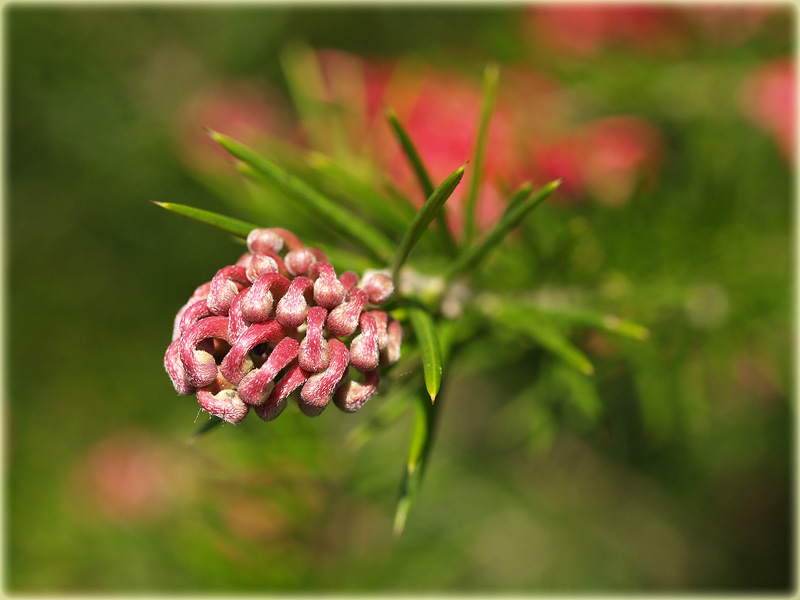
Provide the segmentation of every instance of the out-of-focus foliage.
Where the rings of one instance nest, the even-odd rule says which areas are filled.
[[[451,9],[246,7],[231,9],[24,7],[6,7],[8,312],[6,346],[7,588],[16,592],[241,591],[550,591],[787,590],[791,582],[791,230],[794,151],[794,12],[786,7],[526,7]],[[287,409],[279,421],[227,427],[183,445],[195,428],[196,404],[174,396],[161,364],[175,312],[194,287],[242,252],[226,235],[158,212],[149,201],[188,204],[306,235],[319,233],[319,222],[247,182],[201,130],[201,124],[283,157],[344,204],[350,188],[384,170],[417,207],[425,199],[382,114],[387,101],[409,132],[436,183],[472,156],[480,106],[482,67],[491,60],[500,66],[497,109],[489,130],[477,226],[481,236],[492,227],[520,182],[565,178],[561,188],[514,232],[515,252],[494,252],[471,276],[489,294],[473,331],[439,331],[440,337],[479,339],[505,315],[501,345],[473,343],[454,365],[436,402],[440,411],[436,448],[403,538],[391,539],[394,504],[411,422],[404,395],[378,395],[355,417],[329,412],[314,421]],[[568,347],[594,364],[591,379],[542,347],[583,318]],[[448,203],[448,228],[460,240],[464,187]],[[651,335],[612,318],[606,312],[646,325]],[[311,169],[300,158],[309,146],[317,151]],[[396,218],[388,212],[375,218],[390,229]]]

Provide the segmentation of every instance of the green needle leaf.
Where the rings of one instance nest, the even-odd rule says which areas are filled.
[[[154,201],[153,203],[171,212],[214,227],[238,237],[246,240],[248,233],[260,227],[254,224],[218,214],[213,212],[184,205],[172,203],[163,203]]]
[[[618,335],[642,341],[648,340],[651,332],[645,327],[632,321],[624,319],[612,314],[582,309],[576,309],[568,307],[555,307],[536,305],[531,305],[532,310],[575,324],[584,325]]]
[[[195,439],[203,435],[221,425],[224,421],[220,418],[216,416],[211,415],[209,419],[196,430],[192,435],[188,437],[185,443],[187,445],[193,443]]]
[[[415,415],[407,464],[402,478],[394,522],[393,531],[395,537],[400,536],[404,529],[410,509],[416,498],[422,477],[426,468],[431,448],[433,443],[438,407],[431,404],[424,397],[420,395],[415,403]]]
[[[586,375],[594,375],[594,368],[589,359],[556,329],[546,323],[536,311],[528,309],[524,305],[513,303],[508,303],[496,298],[491,298],[481,303],[484,314],[510,331],[517,332],[523,335],[566,362]]]
[[[473,166],[464,208],[464,246],[469,246],[475,233],[475,217],[477,200],[480,189],[482,172],[489,126],[496,99],[499,77],[499,68],[495,65],[488,65],[484,71],[483,97],[476,137],[475,147],[473,157]]]
[[[528,213],[537,207],[558,188],[563,180],[556,180],[545,185],[529,198],[531,190],[531,184],[524,184],[512,198],[507,209],[500,220],[484,239],[483,241],[463,252],[455,262],[446,277],[451,278],[475,267],[498,245],[502,242],[505,238],[524,218]]]
[[[384,235],[353,213],[341,207],[335,202],[301,180],[293,176],[273,162],[259,155],[249,148],[217,132],[209,131],[209,135],[261,179],[297,201],[304,208],[343,235],[357,243],[379,260],[387,262],[391,259],[394,246]]]
[[[403,127],[394,111],[387,107],[386,116],[390,126],[403,150],[410,166],[415,174],[422,190],[425,198],[429,198],[434,192],[434,186],[431,178],[419,154],[410,137]],[[437,216],[437,226],[440,235],[451,253],[455,251],[456,247],[445,218],[443,212]]]
[[[466,165],[455,170],[430,196],[426,202],[420,209],[406,232],[395,253],[392,263],[392,275],[395,279],[398,272],[404,263],[412,249],[433,219],[453,192],[462,179]]]
[[[442,374],[442,352],[439,338],[433,318],[428,312],[417,306],[409,306],[408,311],[409,318],[417,340],[422,361],[425,385],[433,404],[441,386]]]

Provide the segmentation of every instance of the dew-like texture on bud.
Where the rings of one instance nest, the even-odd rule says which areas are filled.
[[[310,416],[316,416],[330,401],[334,390],[341,380],[347,370],[349,354],[345,344],[333,337],[329,342],[330,350],[330,364],[325,371],[310,376],[302,388],[298,404],[304,413]],[[309,412],[303,410],[305,407]]]
[[[307,275],[309,270],[313,264],[317,262],[317,259],[308,247],[303,249],[293,250],[287,253],[285,257],[285,264],[288,271],[292,276]]]
[[[388,341],[388,333],[387,329],[388,323],[388,315],[385,311],[377,310],[368,311],[375,319],[377,330],[377,342],[379,351],[383,351],[387,347]]]
[[[402,326],[395,319],[390,319],[387,329],[388,337],[387,347],[381,353],[381,364],[388,366],[398,361],[400,357],[402,338]]]
[[[336,406],[344,412],[351,413],[358,411],[377,390],[380,380],[380,373],[378,368],[365,373],[365,380],[363,384],[352,380],[346,382],[337,389],[333,399]]]
[[[270,421],[282,413],[291,394],[296,398],[299,409],[308,416],[318,416],[332,400],[345,412],[355,412],[375,393],[380,377],[377,364],[390,364],[398,359],[402,333],[401,326],[382,310],[364,311],[391,296],[391,280],[383,272],[369,271],[361,278],[350,270],[338,275],[326,255],[318,249],[304,246],[296,236],[283,228],[257,229],[248,236],[248,251],[233,264],[218,270],[212,280],[199,286],[173,319],[172,341],[164,354],[164,366],[176,392],[181,395],[195,394],[200,407],[232,424],[240,423],[252,407],[261,420]],[[350,364],[364,374],[353,373],[354,381],[348,378]]]
[[[328,329],[332,335],[339,337],[347,337],[353,334],[359,325],[359,318],[366,303],[366,295],[364,291],[359,288],[353,288],[350,292],[348,300],[335,308],[329,313],[327,321]]]
[[[262,254],[266,252],[271,252],[278,253],[283,249],[284,243],[284,239],[277,233],[271,229],[255,229],[250,232],[247,237],[247,245],[250,252],[255,255]]]
[[[350,361],[352,365],[361,371],[371,371],[377,367],[380,357],[378,347],[378,334],[377,325],[374,317],[368,313],[361,313],[360,322],[361,333],[353,339],[350,348]]]
[[[245,333],[238,338],[232,346],[220,365],[220,370],[223,376],[231,383],[238,384],[246,374],[243,362],[248,353],[258,345],[267,342],[279,342],[285,338],[287,329],[276,320],[272,319],[266,322],[257,323],[249,327]]]
[[[189,382],[184,366],[180,359],[180,339],[175,339],[169,346],[166,352],[164,362],[166,370],[170,378],[177,393],[181,395],[189,395],[196,392],[196,388]]]
[[[277,262],[273,257],[266,255],[253,255],[246,268],[246,275],[248,280],[252,284],[262,275],[266,273],[278,273],[279,270]]]
[[[261,367],[250,372],[239,382],[239,392],[244,402],[253,405],[262,404],[267,398],[275,384],[274,380],[280,371],[289,365],[297,356],[299,345],[297,341],[291,338],[284,338],[273,350],[265,363]]]
[[[323,336],[323,330],[327,315],[327,311],[320,307],[311,307],[308,312],[306,334],[300,345],[298,359],[300,366],[305,370],[314,373],[322,372],[328,367],[330,360],[330,353],[329,344]]]
[[[394,284],[392,278],[383,273],[375,273],[365,278],[362,287],[367,294],[369,302],[374,305],[381,305],[388,301],[394,293]]]
[[[264,421],[270,421],[276,418],[284,409],[286,405],[286,398],[295,390],[306,382],[310,374],[295,363],[279,381],[275,385],[264,403],[255,407],[256,414]]]
[[[345,290],[346,294],[350,292],[352,288],[356,286],[359,280],[359,276],[355,272],[349,271],[345,271],[339,276],[339,280],[342,284]]]
[[[217,378],[217,366],[214,356],[203,350],[197,349],[198,343],[209,338],[227,339],[228,320],[226,317],[208,317],[197,322],[183,333],[180,339],[180,358],[186,371],[188,381],[194,386],[198,388],[207,386]]]
[[[245,293],[245,297],[242,301],[241,308],[244,319],[252,323],[267,321],[271,316],[275,298],[283,297],[289,286],[289,281],[277,272],[262,274],[254,284]]]
[[[329,263],[323,263],[319,262],[314,264],[310,270],[310,278],[315,280],[313,289],[314,295],[314,301],[320,306],[329,310],[334,308],[340,304],[344,299],[345,295],[345,288],[337,278],[333,266]]]
[[[305,322],[309,308],[308,302],[313,286],[313,282],[305,276],[298,276],[292,280],[287,291],[278,303],[276,309],[276,318],[284,325],[291,328],[297,328]]]
[[[219,270],[212,280],[207,299],[208,307],[212,313],[216,315],[227,316],[232,301],[242,288],[250,284],[246,276],[246,271],[244,267],[232,265]]]

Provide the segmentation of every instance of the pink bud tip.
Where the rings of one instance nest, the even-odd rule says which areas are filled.
[[[331,334],[338,337],[346,337],[351,335],[357,329],[359,322],[359,317],[366,303],[367,297],[365,292],[359,288],[353,288],[350,292],[348,301],[341,304],[332,310],[329,315],[327,321],[327,325]]]
[[[272,312],[274,299],[282,297],[288,289],[290,281],[278,273],[265,273],[259,277],[249,290],[247,290],[241,304],[242,315],[248,322],[263,322],[269,319]]]
[[[298,359],[300,366],[305,370],[314,373],[324,371],[330,363],[330,354],[328,342],[323,338],[323,329],[328,312],[322,307],[313,307],[308,310],[306,334],[300,345]]]
[[[280,252],[284,245],[284,239],[272,229],[254,229],[247,235],[247,245],[250,252],[254,254],[263,254],[267,252],[272,252],[276,253]]]
[[[341,282],[337,279],[333,266],[329,263],[316,262],[310,269],[310,278],[315,279],[314,286],[314,300],[320,306],[327,309],[332,309],[337,306],[344,300],[345,294],[345,289]]]
[[[249,410],[249,406],[243,402],[236,390],[232,389],[223,389],[216,393],[212,393],[209,388],[202,388],[197,391],[197,398],[201,408],[225,421],[234,425],[241,423],[247,415]]]
[[[279,381],[275,385],[266,401],[262,404],[255,407],[256,414],[262,419],[266,421],[270,421],[276,418],[284,409],[286,405],[286,398],[296,389],[306,382],[310,374],[301,368],[296,362]]]
[[[377,335],[378,335],[377,325],[374,317],[368,313],[361,313],[360,322],[361,333],[354,338],[350,347],[350,363],[358,369],[365,372],[375,369],[378,365],[380,355],[379,355]]]
[[[183,315],[187,309],[198,301],[206,299],[212,282],[207,282],[196,288],[193,294],[186,304],[179,309],[174,321],[172,341],[176,340],[181,335],[181,322]]]
[[[311,267],[317,260],[309,248],[302,248],[297,250],[293,250],[287,253],[285,257],[285,264],[288,271],[292,276],[306,275]]]
[[[388,339],[387,347],[381,353],[381,364],[385,365],[389,365],[393,364],[399,360],[402,340],[402,326],[395,319],[390,319],[387,329]]]
[[[231,343],[235,343],[238,339],[248,329],[248,324],[242,315],[241,304],[246,295],[247,289],[237,295],[232,302],[229,311],[228,339]]]
[[[344,288],[346,293],[349,293],[353,287],[357,285],[359,278],[357,274],[351,271],[345,271],[340,275],[339,280],[342,284]]]
[[[394,293],[394,286],[392,278],[385,274],[381,273],[374,273],[366,278],[362,286],[366,293],[370,303],[374,305],[381,305],[388,301]]]
[[[180,359],[180,340],[175,340],[169,346],[166,352],[164,362],[166,370],[170,378],[177,393],[181,395],[189,395],[195,393],[196,389],[188,380],[185,369]]]
[[[303,245],[299,238],[293,233],[291,231],[281,228],[272,228],[271,231],[275,233],[281,237],[284,241],[286,247],[290,251],[299,249],[303,247]]]
[[[298,328],[306,319],[308,311],[308,303],[306,295],[310,295],[313,286],[313,282],[305,276],[299,276],[294,278],[291,282],[287,292],[278,303],[276,309],[276,318],[284,325],[291,328]]]
[[[180,358],[186,371],[189,383],[198,388],[211,384],[217,377],[217,366],[214,357],[206,351],[197,349],[198,343],[209,338],[219,338],[227,341],[228,317],[208,317],[199,321],[184,332],[180,339]]]
[[[336,338],[329,339],[331,359],[328,368],[323,372],[310,376],[302,388],[298,404],[302,412],[308,416],[316,416],[327,406],[337,385],[345,374],[348,366],[348,352],[346,346]]]
[[[270,256],[266,255],[259,254],[253,255],[249,263],[246,267],[246,275],[249,282],[253,283],[262,275],[266,273],[278,273],[279,269],[276,260]]]
[[[267,342],[274,343],[286,339],[287,329],[274,318],[266,322],[253,324],[234,343],[220,365],[220,371],[227,380],[234,384],[238,384],[245,375],[244,361],[249,352],[257,345]],[[290,340],[296,344],[296,340]]]
[[[348,381],[338,388],[334,396],[334,404],[341,410],[348,413],[352,413],[358,411],[376,391],[380,381],[380,376],[379,369],[375,369],[365,374],[365,380],[363,384],[355,381]]]
[[[239,384],[239,392],[244,402],[253,405],[259,405],[266,401],[274,385],[273,381],[279,372],[290,364],[297,356],[299,345],[297,341],[291,338],[283,338],[270,354],[263,366],[247,374]]]
[[[388,334],[387,329],[388,319],[388,315],[385,311],[377,310],[368,311],[375,319],[377,327],[377,342],[379,351],[383,351],[387,347],[388,341]],[[231,311],[233,314],[233,306]]]
[[[211,282],[208,298],[207,299],[208,307],[213,314],[224,316],[228,314],[231,303],[233,299],[243,287],[251,285],[246,276],[246,271],[244,267],[234,265],[220,269],[214,277]]]
[[[179,335],[185,331],[195,323],[201,319],[212,315],[211,311],[208,308],[206,300],[197,300],[183,311],[179,327]]]

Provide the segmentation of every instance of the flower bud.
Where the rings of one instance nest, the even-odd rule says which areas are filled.
[[[292,338],[284,337],[271,352],[266,362],[261,367],[250,372],[241,380],[238,387],[240,395],[244,402],[253,405],[263,404],[267,399],[274,386],[274,379],[280,371],[286,367],[296,358],[300,344]]]
[[[229,383],[219,376],[209,385],[197,391],[198,402],[202,409],[230,423],[235,425],[243,421],[249,411],[249,407],[243,402],[236,389],[233,389]]]
[[[225,378],[233,384],[238,384],[246,374],[243,363],[245,358],[254,347],[265,342],[275,343],[283,340],[288,332],[277,320],[272,319],[266,322],[253,324],[234,343],[220,365],[220,371]]]
[[[278,273],[265,273],[247,290],[241,304],[242,315],[247,322],[263,322],[270,318],[275,296],[282,297],[288,289],[290,281]]]
[[[180,339],[180,357],[185,369],[189,383],[198,388],[204,387],[210,384],[216,379],[218,370],[214,357],[206,351],[197,349],[198,343],[209,338],[216,338],[227,339],[228,318],[215,316],[202,319],[193,325],[183,333]]]
[[[207,282],[197,287],[189,300],[179,310],[174,321],[172,341],[176,340],[181,334],[180,325],[182,317],[185,311],[198,300],[204,300],[207,298],[210,288],[211,282]]]
[[[212,279],[207,300],[208,307],[213,314],[223,316],[227,315],[232,301],[242,288],[251,285],[246,276],[246,271],[244,267],[234,265],[220,269]]]
[[[389,300],[393,294],[394,290],[394,286],[392,278],[385,274],[378,272],[370,275],[366,277],[361,286],[367,294],[369,302],[374,305],[379,305],[383,304]]]
[[[329,342],[331,359],[328,367],[325,371],[310,376],[303,387],[298,402],[301,411],[308,416],[317,416],[328,404],[336,387],[346,372],[348,365],[348,352],[346,346],[336,338],[331,338]]]
[[[271,231],[280,236],[284,241],[285,247],[290,251],[299,249],[304,247],[304,245],[296,235],[290,231],[282,228],[271,228]]]
[[[195,323],[201,319],[212,315],[211,311],[208,308],[206,300],[197,300],[183,311],[179,327],[179,335],[181,334]]]
[[[364,372],[374,370],[378,365],[380,356],[379,354],[377,336],[378,333],[375,319],[370,313],[362,313],[360,319],[361,333],[354,338],[350,346],[350,364]]]
[[[383,351],[387,347],[388,341],[388,334],[387,329],[388,319],[388,315],[385,311],[377,310],[368,311],[375,319],[377,328],[377,342],[379,351]],[[233,313],[233,307],[231,311]]]
[[[393,364],[399,360],[402,340],[402,326],[395,319],[390,319],[387,329],[388,337],[387,347],[381,353],[381,364],[386,366]]]
[[[247,242],[248,250],[253,254],[263,254],[267,252],[272,252],[276,253],[280,252],[284,245],[284,239],[272,229],[254,229],[247,235]]]
[[[296,389],[305,383],[309,376],[309,373],[301,368],[296,362],[279,381],[275,385],[265,402],[255,407],[256,414],[264,421],[270,421],[276,418],[284,409],[286,405],[286,398]]]
[[[376,391],[380,381],[380,376],[379,369],[366,372],[364,384],[354,381],[348,381],[338,388],[333,399],[336,406],[344,412],[351,413],[355,412],[363,406]]]
[[[271,256],[260,254],[253,255],[250,261],[246,267],[246,275],[248,280],[253,283],[262,275],[266,273],[277,273],[279,270],[276,260]]]
[[[231,342],[235,342],[248,328],[248,324],[245,320],[242,314],[241,304],[245,297],[247,290],[244,290],[237,295],[232,302],[229,311],[228,337]]]
[[[313,253],[307,248],[301,248],[303,249],[293,250],[287,253],[285,257],[285,263],[287,271],[293,276],[303,275],[307,275],[309,269],[317,260]]]
[[[351,271],[345,271],[340,275],[339,280],[342,284],[345,290],[346,294],[350,292],[353,287],[357,285],[359,278],[355,272]]]
[[[292,280],[287,291],[278,303],[276,309],[276,318],[284,325],[291,328],[298,328],[306,319],[308,311],[307,293],[310,297],[313,286],[313,282],[305,276],[298,276]]]
[[[306,334],[300,345],[298,359],[300,366],[305,370],[314,373],[322,372],[328,367],[330,360],[330,352],[328,343],[323,336],[323,329],[327,314],[326,309],[319,307],[313,307],[308,310]]]
[[[317,262],[311,267],[309,277],[314,280],[314,300],[320,306],[329,310],[337,306],[344,300],[345,294],[345,289],[341,282],[336,278],[336,274],[333,266],[329,263],[325,263]]]
[[[336,307],[329,313],[327,321],[328,330],[335,336],[340,337],[345,337],[349,336],[357,329],[359,322],[359,318],[366,303],[367,298],[365,292],[359,288],[353,288],[350,293],[348,301],[343,303]]]
[[[180,340],[176,338],[169,346],[166,352],[164,362],[166,370],[170,378],[177,393],[181,395],[189,395],[195,393],[196,389],[188,380],[184,366],[180,359]]]

